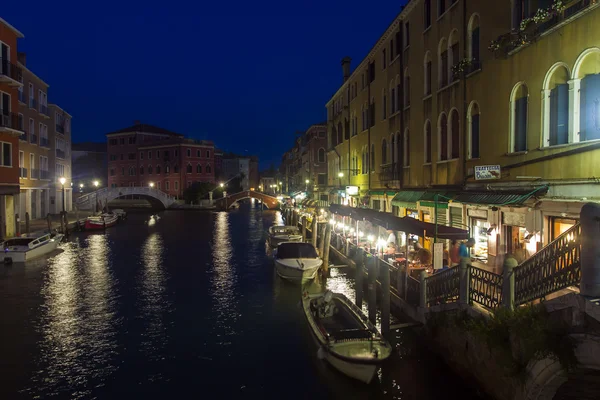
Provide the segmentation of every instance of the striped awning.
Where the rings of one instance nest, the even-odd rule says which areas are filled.
[[[499,191],[495,192],[489,191],[467,191],[459,193],[454,197],[453,201],[468,204],[478,204],[495,205],[499,206],[504,205],[522,205],[533,196],[545,195],[547,191],[547,187],[543,187],[536,190],[530,191]]]

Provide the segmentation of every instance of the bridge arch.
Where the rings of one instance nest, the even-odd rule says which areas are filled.
[[[143,196],[152,198],[160,203],[166,209],[176,202],[175,198],[165,193],[158,189],[149,187],[115,187],[113,188],[105,188],[80,196],[75,203],[78,209],[83,210],[93,210],[98,202],[103,204],[122,197],[132,195]]]
[[[276,209],[279,205],[279,201],[274,197],[256,191],[248,190],[249,191],[244,191],[233,194],[215,201],[215,205],[222,210],[226,210],[239,201],[244,199],[251,198],[259,200],[269,209]]]

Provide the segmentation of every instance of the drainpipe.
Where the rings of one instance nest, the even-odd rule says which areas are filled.
[[[369,115],[371,111],[368,107],[367,119],[368,125],[367,123],[368,129],[368,147],[367,151],[368,157],[368,192],[371,188],[371,167],[372,163],[371,144],[371,122],[369,118]],[[369,81],[367,86],[368,92],[368,104],[371,105],[371,85],[369,73],[369,67],[367,70],[367,78]],[[370,61],[369,63],[368,65],[370,65]]]
[[[468,126],[467,128],[468,118],[467,86],[466,79],[467,81],[466,75],[463,70],[462,80],[463,88],[463,134],[463,155],[462,159],[463,163],[463,189],[466,185],[467,181],[467,157],[468,151],[467,140]],[[463,1],[463,40],[464,48],[463,52],[464,58],[466,58],[467,50],[467,8],[466,1]]]
[[[400,128],[398,140],[402,142],[402,147],[396,142],[396,148],[402,148],[402,153],[398,155],[398,174],[400,190],[404,187],[403,173],[404,161],[404,148],[405,144],[404,139],[405,126],[404,119],[404,71],[403,67],[404,63],[403,56],[404,51],[403,46],[403,19],[399,23],[399,28],[400,51],[398,63],[400,80],[400,87],[401,93],[396,94],[398,99],[397,106],[399,109],[399,122]],[[398,44],[396,44],[397,48]],[[408,149],[406,149],[407,153]]]

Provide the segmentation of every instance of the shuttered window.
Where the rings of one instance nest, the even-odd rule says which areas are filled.
[[[581,92],[580,90],[581,104],[580,137],[582,141],[600,139],[600,104],[597,100],[600,96],[600,74],[596,74],[594,75],[587,75],[581,82]]]
[[[515,100],[515,110],[514,149],[515,152],[526,151],[527,149],[527,97],[523,97]]]
[[[443,208],[438,208],[437,213],[437,224],[440,225],[447,225],[447,209]]]
[[[568,114],[569,116],[568,107],[568,84],[560,84],[551,90],[550,99],[550,130],[549,145],[556,145],[568,143]]]
[[[471,120],[471,158],[480,158],[480,147],[479,143],[480,133],[480,114],[475,114],[477,115],[472,115]]]
[[[476,61],[477,63],[480,59],[480,28],[478,27],[472,30],[471,37],[472,43],[471,41],[472,47],[471,51],[472,55],[472,59]]]
[[[451,226],[456,227],[463,227],[462,216],[462,208],[460,207],[449,207],[450,213],[450,220]]]

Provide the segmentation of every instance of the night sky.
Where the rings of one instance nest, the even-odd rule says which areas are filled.
[[[104,133],[134,124],[134,120],[163,127],[199,139],[211,139],[224,150],[260,156],[262,169],[279,163],[282,153],[292,146],[295,132],[326,119],[325,104],[342,82],[341,59],[348,54],[353,59],[352,68],[356,66],[399,12],[404,1],[380,0],[371,3],[360,0],[232,1],[64,1],[31,0],[25,1],[4,1],[1,17],[25,34],[18,49],[27,53],[27,67],[50,85],[49,102],[58,104],[73,115],[73,141],[105,141]]]

